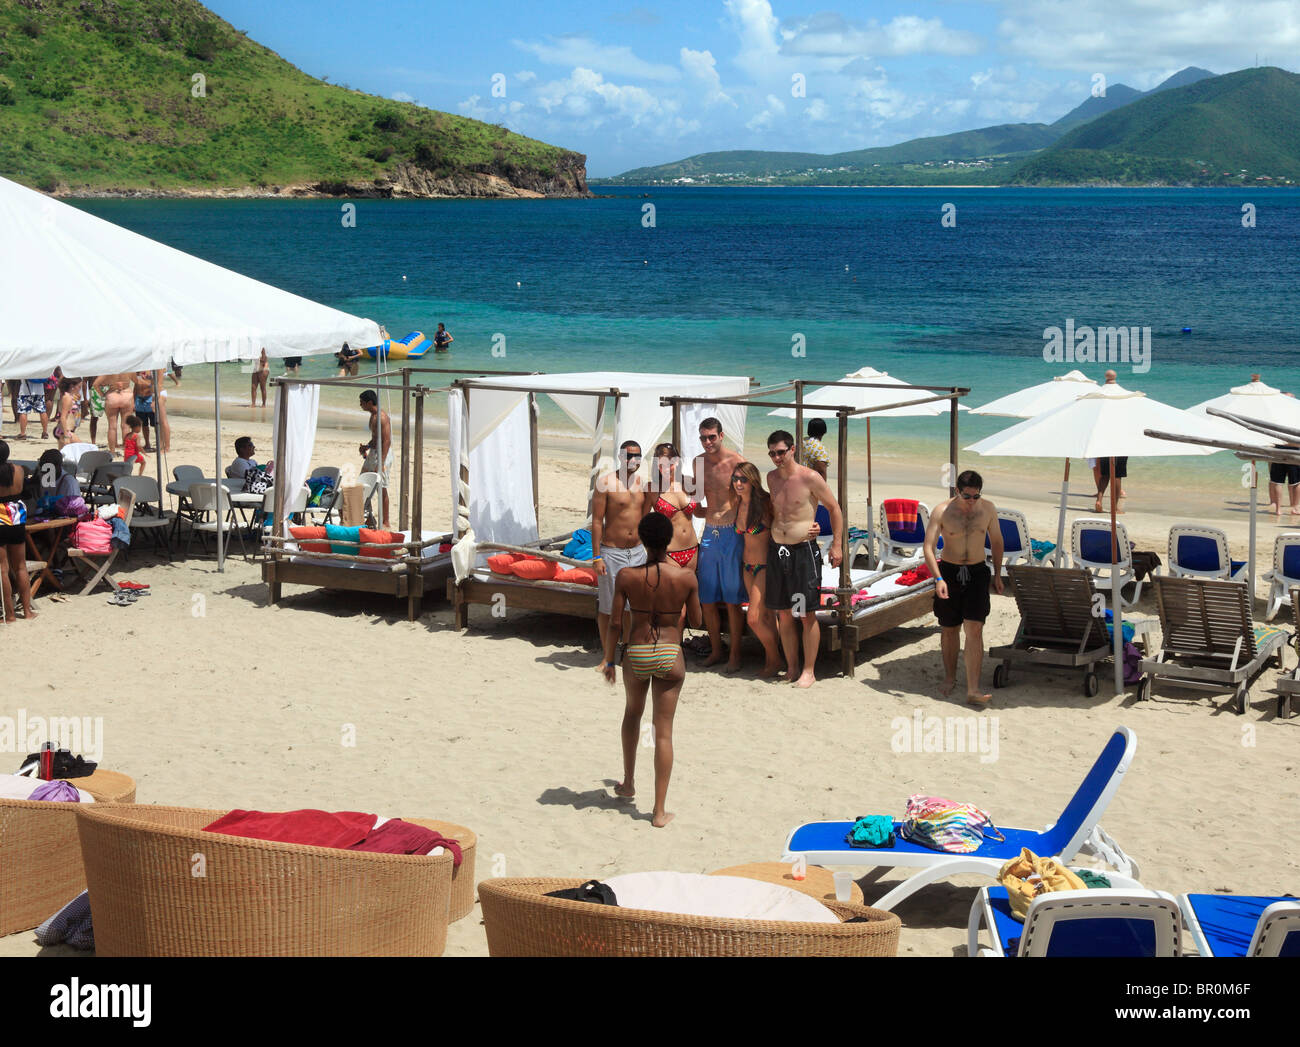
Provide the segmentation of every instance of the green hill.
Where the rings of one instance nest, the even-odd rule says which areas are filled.
[[[658,184],[686,178],[718,184],[734,181],[766,180],[783,184],[861,184],[865,181],[909,182],[907,166],[986,161],[980,165],[957,168],[963,175],[934,173],[938,181],[976,181],[982,169],[1003,165],[987,162],[1019,157],[1054,143],[1059,133],[1041,124],[1015,124],[988,127],[949,135],[916,139],[893,145],[832,154],[792,152],[736,151],[703,153],[672,163],[635,169],[610,178],[593,180],[593,184]]]
[[[1050,125],[1062,134],[1071,129],[1146,96],[1191,84],[1216,75],[1206,70],[1195,66],[1187,67],[1172,75],[1148,92],[1142,92],[1122,84],[1110,85],[1103,97],[1091,97]]]
[[[75,193],[118,191],[180,193],[238,190],[429,196],[586,195],[585,157],[478,121],[376,97],[310,77],[192,0],[0,0],[0,174],[45,190]]]
[[[1053,146],[1023,163],[1014,176],[1015,184],[1177,183],[1182,184],[1233,184],[1300,180],[1300,76],[1272,67],[1245,70],[1150,94],[1067,133]]]

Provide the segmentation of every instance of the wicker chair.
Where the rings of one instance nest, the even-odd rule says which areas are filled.
[[[508,957],[683,956],[896,956],[901,923],[895,914],[849,903],[825,903],[843,922],[836,924],[782,922],[689,916],[645,911],[546,897],[549,892],[579,886],[585,881],[579,878],[525,879],[489,879],[478,884],[490,955]],[[855,917],[868,921],[850,924]]]
[[[86,889],[86,883],[77,828],[78,804],[4,799],[0,801],[0,936],[34,928]],[[125,775],[100,770],[90,777],[72,780],[72,784],[94,796],[99,803],[132,803],[135,798],[135,783]]]
[[[384,854],[263,841],[202,831],[227,811],[155,806],[82,807],[78,823],[99,956],[305,956],[440,955],[445,947],[454,860],[449,852],[434,857]],[[438,823],[409,819],[416,824],[435,829]]]

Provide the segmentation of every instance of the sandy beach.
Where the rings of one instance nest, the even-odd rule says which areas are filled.
[[[859,654],[855,679],[842,678],[829,657],[810,692],[756,678],[762,660],[756,646],[734,678],[690,663],[675,726],[676,761],[668,802],[677,819],[663,831],[651,828],[652,748],[643,748],[635,802],[615,800],[623,694],[599,678],[595,623],[520,611],[499,620],[476,607],[467,634],[456,633],[446,601],[429,601],[420,621],[407,623],[403,604],[380,597],[286,586],[283,602],[270,608],[258,565],[234,555],[222,574],[195,546],[195,556],[168,563],[141,549],[117,576],[149,582],[153,594],[129,607],[108,606],[105,591],[59,604],[38,596],[38,620],[0,629],[6,652],[23,651],[23,670],[10,673],[0,715],[102,717],[104,766],[136,778],[139,802],[219,808],[356,810],[459,822],[478,833],[477,880],[498,876],[602,876],[646,870],[709,871],[745,862],[778,860],[787,831],[802,821],[901,811],[909,794],[923,792],[978,802],[1000,824],[1039,828],[1055,818],[1116,725],[1126,725],[1139,737],[1134,764],[1102,824],[1140,864],[1143,885],[1167,891],[1284,894],[1300,884],[1300,856],[1283,827],[1300,823],[1300,717],[1282,723],[1274,717],[1275,668],[1258,677],[1246,716],[1234,715],[1226,696],[1135,699],[1135,695],[1084,697],[1076,674],[1021,670],[981,714],[940,695],[939,631],[930,616],[873,640]],[[1135,461],[1125,522],[1138,548],[1166,554],[1167,528],[1176,522],[1209,522],[1228,531],[1233,557],[1245,558],[1248,520],[1236,462],[1225,455],[1223,490],[1169,491]],[[965,956],[966,922],[978,877],[932,885],[899,906],[902,955]],[[559,533],[583,521],[588,457],[576,443],[555,441],[540,458],[542,533]],[[1055,539],[1056,507],[1048,473],[967,455],[960,465],[982,470],[993,502],[1025,511],[1034,538]],[[984,716],[998,747],[983,754],[897,751],[898,722],[919,716]],[[879,462],[874,495],[941,500],[938,465],[901,459]],[[177,397],[168,465],[213,465],[211,420],[185,413]],[[447,448],[435,437],[424,462],[425,527],[451,523]],[[358,466],[364,418],[359,412],[346,428],[321,427],[313,463]],[[221,458],[230,461],[235,436],[252,435],[263,458],[270,450],[271,410],[229,412]],[[478,906],[449,930],[447,955],[487,954]],[[990,646],[1011,641],[1019,618],[1010,597],[995,598],[985,635]],[[1257,574],[1269,568],[1274,536],[1288,524],[1260,514]],[[1077,461],[1071,516],[1091,512],[1091,478]],[[37,955],[31,931],[0,939],[0,955]],[[902,871],[887,871],[879,881],[862,881],[868,904],[899,881]],[[15,458],[35,458],[49,443],[13,444]],[[865,504],[865,483],[855,470],[849,505]],[[1155,616],[1154,600],[1144,592],[1138,615]],[[1255,616],[1262,619],[1266,584],[1259,582]],[[765,434],[750,432],[751,457]]]

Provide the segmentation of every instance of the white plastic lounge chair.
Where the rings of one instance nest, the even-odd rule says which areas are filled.
[[[909,528],[889,525],[886,506],[896,499],[887,499],[881,504],[879,540],[881,553],[876,569],[884,569],[891,566],[911,566],[922,554],[925,534],[930,518],[930,508],[924,503],[918,503],[918,519],[915,527]]]
[[[88,595],[102,581],[116,592],[119,587],[107,573],[115,562],[121,550],[113,546],[108,554],[89,553],[77,548],[68,548],[67,553],[80,575],[89,579],[79,595]],[[129,530],[131,525],[134,511],[134,494],[128,489],[121,492],[121,499],[118,503],[125,511],[125,522]]]
[[[1075,669],[1083,667],[1083,690],[1086,697],[1094,697],[1100,689],[1096,663],[1112,657],[1112,644],[1107,632],[1105,619],[1095,615],[1097,593],[1091,576],[1086,570],[1030,566],[1017,564],[1009,568],[1010,588],[1020,614],[1020,622],[1013,643],[989,649],[989,659],[1002,661],[994,670],[993,683],[998,688],[1008,686],[1013,663]]]
[[[380,481],[380,474],[375,472],[366,472],[359,475],[358,482],[363,488],[363,504],[365,516],[369,519],[374,516],[371,502]]]
[[[1127,855],[1098,823],[1113,798],[1135,754],[1136,736],[1127,728],[1119,726],[1055,822],[1040,830],[999,827],[1005,843],[988,838],[974,853],[958,854],[935,851],[903,839],[898,831],[902,823],[895,821],[895,848],[852,848],[845,841],[854,821],[808,822],[793,829],[786,839],[783,861],[792,861],[803,855],[808,865],[870,867],[908,867],[920,870],[871,905],[888,911],[921,888],[954,875],[973,873],[995,877],[1004,862],[1018,855],[1025,846],[1037,854],[1068,862],[1080,853],[1099,856],[1126,877],[1139,877],[1137,862]]]
[[[1021,563],[1032,566],[1034,564],[1031,539],[1029,535],[1027,519],[1022,512],[1012,509],[998,509],[997,514],[1004,545],[1003,564],[1003,575],[1006,576],[1008,567],[1013,564]],[[986,557],[991,566],[992,557],[990,540],[986,533],[985,540]]]
[[[1287,532],[1278,536],[1275,541],[1273,563],[1272,569],[1262,575],[1263,579],[1271,582],[1266,615],[1266,621],[1272,620],[1283,603],[1290,588],[1300,585],[1300,532]]]
[[[1176,525],[1170,528],[1168,544],[1168,572],[1175,577],[1197,577],[1228,580],[1237,580],[1244,577],[1248,564],[1244,561],[1231,561],[1226,533],[1220,529],[1196,525]]]
[[[1249,704],[1249,685],[1270,657],[1276,657],[1279,670],[1284,667],[1286,633],[1278,627],[1253,624],[1246,583],[1240,582],[1166,576],[1155,578],[1155,589],[1162,635],[1159,651],[1154,658],[1142,658],[1141,669],[1145,675],[1138,689],[1139,700],[1150,699],[1157,679],[1174,687],[1221,692],[1232,689],[1238,714],[1244,714]]]
[[[1112,573],[1118,572],[1121,608],[1135,605],[1140,598],[1143,582],[1137,582],[1132,562],[1132,547],[1124,525],[1117,522],[1118,559],[1112,564],[1112,538],[1109,518],[1080,518],[1073,521],[1071,533],[1071,555],[1073,566],[1087,570],[1093,575],[1099,589],[1106,593],[1109,599]],[[1131,598],[1123,596],[1123,587],[1131,583],[1136,587]]]
[[[1277,711],[1278,718],[1290,718],[1292,699],[1300,694],[1300,663],[1294,671],[1290,676],[1284,676],[1279,679],[1276,690],[1278,694]],[[1290,593],[1297,633],[1296,650],[1300,655],[1300,588],[1291,588]]]
[[[1006,887],[982,887],[973,904],[968,927],[968,955],[984,957],[1066,956],[1071,957],[1180,957],[1182,922],[1177,901],[1168,893],[1129,887],[1120,887],[1054,892],[1033,899],[1023,924],[1012,915]],[[980,924],[988,928],[996,944],[991,948],[978,948]]]
[[[1285,957],[1300,958],[1300,900],[1293,897],[1187,894],[1179,899],[1185,922],[1200,955],[1207,957]]]

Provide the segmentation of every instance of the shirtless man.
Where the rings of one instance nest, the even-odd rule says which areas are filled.
[[[800,687],[810,687],[815,681],[815,666],[820,644],[820,631],[815,612],[818,606],[822,571],[820,549],[810,535],[818,504],[825,505],[831,517],[832,537],[829,556],[832,567],[842,561],[843,517],[839,506],[825,479],[817,471],[798,464],[793,453],[795,437],[780,429],[768,437],[768,453],[775,467],[767,476],[774,516],[768,544],[766,606],[777,613],[782,648],[787,662],[787,680]],[[800,633],[802,625],[803,667],[800,673],[799,653]]]
[[[638,472],[643,458],[640,446],[636,441],[627,440],[620,445],[618,468],[598,477],[592,501],[591,526],[593,548],[598,554],[592,562],[597,574],[598,594],[598,626],[602,652],[606,647],[607,633],[614,600],[615,583],[619,571],[626,567],[643,565],[647,558],[637,530],[643,514],[644,488]],[[631,616],[624,620],[630,629]]]
[[[940,504],[931,515],[924,542],[924,557],[936,584],[934,611],[941,627],[941,645],[945,676],[941,692],[949,696],[956,685],[958,656],[963,628],[965,633],[965,661],[968,703],[978,707],[986,706],[992,695],[982,692],[979,685],[983,654],[982,628],[990,610],[989,585],[1000,595],[1003,591],[1001,569],[1004,547],[995,504],[982,496],[982,477],[970,469],[957,476],[957,496]],[[985,561],[984,538],[988,535],[993,563],[991,572]],[[937,558],[937,540],[943,535],[943,560]]]
[[[150,428],[157,429],[157,415],[155,407],[154,373],[149,371],[136,372],[133,382],[134,413],[142,423],[144,442],[143,450],[147,453],[153,450],[150,443]]]
[[[389,475],[393,457],[390,415],[379,408],[377,394],[372,390],[364,390],[359,397],[361,409],[370,415],[369,423],[371,439],[369,443],[359,445],[359,452],[363,457],[362,472],[379,473],[382,491],[382,516],[380,527],[387,530],[389,523]]]
[[[722,423],[716,418],[710,417],[700,422],[699,433],[704,452],[693,460],[693,478],[704,491],[704,504],[694,511],[705,520],[698,558],[699,595],[710,643],[710,654],[704,665],[714,665],[723,658],[719,604],[726,605],[729,641],[727,672],[739,671],[744,619],[742,608],[747,599],[742,574],[744,539],[735,533],[735,506],[732,501],[731,477],[736,467],[744,461],[741,455],[724,447]]]

